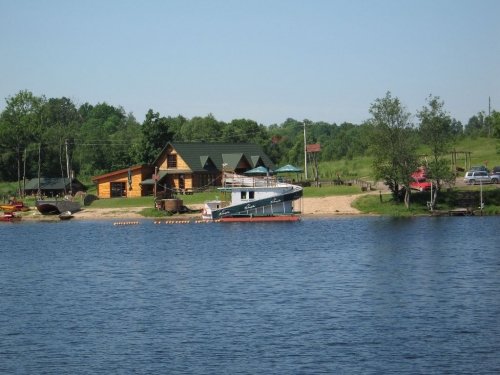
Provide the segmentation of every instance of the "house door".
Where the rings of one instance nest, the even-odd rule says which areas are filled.
[[[184,190],[185,188],[185,177],[182,173],[180,176],[179,174],[179,188],[180,190]]]
[[[113,197],[125,197],[127,196],[126,187],[126,182],[111,182],[110,185],[110,191],[111,189],[110,196]]]

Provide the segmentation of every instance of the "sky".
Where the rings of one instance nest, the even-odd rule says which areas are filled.
[[[500,1],[494,0],[206,0],[44,0],[0,0],[0,110],[5,109],[6,99],[25,89],[45,98],[69,97],[76,105],[105,103],[121,107],[142,123],[149,108],[163,116],[183,116],[189,118],[211,114],[217,119],[226,122],[241,118],[252,119],[263,125],[282,124],[287,118],[335,123],[349,122],[358,124],[370,118],[369,108],[373,102],[390,91],[413,115],[424,106],[429,95],[439,96],[450,115],[465,124],[471,116],[490,108],[500,111]]]

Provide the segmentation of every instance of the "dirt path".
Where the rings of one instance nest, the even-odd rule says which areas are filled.
[[[317,198],[303,198],[302,207],[303,215],[308,216],[316,215],[319,216],[346,215],[351,215],[360,214],[361,212],[353,207],[352,206],[352,202],[360,195],[349,195],[347,196],[333,196]]]

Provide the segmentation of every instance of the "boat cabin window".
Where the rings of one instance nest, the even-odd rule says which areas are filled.
[[[241,191],[241,200],[251,200],[255,198],[255,192],[253,191]]]

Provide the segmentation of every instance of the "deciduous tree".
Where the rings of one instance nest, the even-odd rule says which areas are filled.
[[[377,178],[384,180],[390,189],[395,199],[399,199],[403,194],[405,206],[409,209],[411,192],[410,188],[411,174],[418,167],[418,162],[416,152],[416,144],[409,113],[403,106],[398,98],[393,98],[390,92],[387,92],[385,97],[376,99],[369,109],[372,116],[371,121],[373,132],[371,143],[374,159],[374,168]]]
[[[427,105],[417,112],[417,116],[420,120],[420,133],[422,141],[430,148],[430,160],[427,160],[426,170],[427,176],[436,187],[433,191],[433,195],[431,198],[431,207],[434,208],[436,203],[438,194],[444,182],[451,183],[454,181],[454,175],[451,169],[449,159],[446,157],[449,153],[455,137],[454,132],[452,119],[444,109],[444,102],[438,97],[430,95],[427,99]]]
[[[150,109],[146,115],[145,120],[142,125],[142,137],[140,151],[140,160],[144,163],[152,163],[169,141],[172,141],[174,135],[171,127],[173,119],[172,118],[160,117],[160,114]]]
[[[38,97],[29,91],[23,90],[14,96],[6,99],[6,107],[2,114],[2,118],[0,132],[1,148],[14,152],[17,166],[17,178],[19,195],[22,191],[21,179],[22,163],[25,150],[31,142],[39,141],[41,121],[41,109],[42,105],[45,101],[45,97]]]

